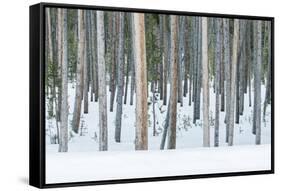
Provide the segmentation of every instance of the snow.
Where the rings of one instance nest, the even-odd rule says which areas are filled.
[[[80,152],[54,153],[46,155],[46,183],[50,184],[52,183],[75,182],[107,180],[120,179],[169,176],[184,175],[207,174],[214,173],[237,172],[263,170],[268,170],[271,168],[270,157],[270,144],[257,146],[253,145],[229,147],[196,148],[192,148],[177,150],[173,150],[133,151],[124,152],[120,151],[102,152]]]
[[[214,136],[215,102],[215,95],[210,87],[210,102],[211,148],[202,148],[203,140],[203,133],[202,120],[199,120],[193,125],[193,105],[188,106],[188,101],[189,95],[183,98],[183,108],[178,103],[177,120],[177,130],[176,151],[160,151],[160,144],[162,136],[163,126],[166,116],[167,106],[162,106],[162,100],[158,99],[155,105],[157,125],[156,124],[157,133],[156,137],[152,135],[153,130],[152,99],[152,95],[150,91],[148,99],[150,103],[148,107],[149,124],[148,129],[148,147],[149,151],[134,151],[135,125],[135,105],[129,106],[130,94],[130,82],[129,84],[127,102],[123,107],[121,137],[121,144],[114,141],[116,106],[116,99],[114,103],[114,112],[109,112],[110,94],[107,86],[108,126],[108,151],[102,152],[98,152],[98,102],[89,102],[89,113],[84,115],[82,103],[82,113],[80,126],[81,131],[77,134],[73,133],[69,125],[69,130],[70,136],[68,153],[58,153],[58,144],[50,144],[50,134],[56,134],[56,124],[54,119],[47,119],[46,124],[46,177],[47,183],[79,181],[86,181],[159,176],[199,174],[226,172],[232,172],[256,170],[266,170],[270,169],[271,116],[270,110],[271,106],[267,107],[265,118],[262,122],[261,136],[262,146],[255,146],[255,135],[252,134],[252,129],[253,107],[249,107],[248,98],[248,94],[245,94],[244,115],[240,117],[240,124],[235,124],[234,133],[234,146],[229,148],[225,142],[225,112],[220,112],[220,128],[219,130],[220,148],[213,148]],[[69,95],[68,99],[69,103],[69,124],[71,124],[75,94],[75,84],[69,84]],[[262,101],[264,100],[265,88],[263,84],[261,89]],[[254,92],[252,90],[252,106]],[[202,104],[201,105],[201,119],[202,119]],[[169,84],[168,86],[168,98],[169,96]],[[203,102],[201,93],[201,103]],[[136,99],[134,96],[134,104]]]

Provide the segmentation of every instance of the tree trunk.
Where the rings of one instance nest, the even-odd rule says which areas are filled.
[[[118,70],[117,89],[117,104],[116,115],[116,119],[115,124],[116,122],[115,135],[115,141],[117,142],[121,142],[121,138],[122,114],[122,103],[123,89],[124,61],[124,14],[125,13],[121,12],[119,14],[119,32],[118,55]]]
[[[202,17],[202,21],[201,19],[202,25],[202,71],[203,75],[202,76],[203,96],[203,146],[206,147],[210,147],[210,137],[209,118],[209,83],[208,54],[208,34],[207,30],[208,26],[207,22],[208,22],[207,17]]]
[[[256,21],[257,23],[257,47],[257,60],[256,64],[254,68],[255,69],[254,82],[254,115],[255,113],[253,120],[254,118],[255,123],[256,135],[256,145],[261,144],[261,77],[262,51],[262,45],[261,47],[262,41],[262,21]]]
[[[89,59],[90,49],[89,42],[90,38],[89,33],[89,20],[88,15],[89,13],[87,9],[84,13],[84,18],[86,26],[86,41],[84,42],[85,50],[85,55],[84,53],[85,58],[84,59],[85,61],[83,69],[83,100],[84,106],[83,104],[84,113],[87,114],[88,112],[88,77]]]
[[[104,151],[108,150],[108,140],[107,119],[107,100],[106,83],[106,79],[105,58],[105,51],[104,53],[105,47],[104,26],[104,11],[97,11],[97,51],[98,69],[99,77],[98,75],[99,93],[98,91],[99,97],[99,149],[100,151]]]
[[[99,98],[98,93],[99,95],[98,90],[99,89],[98,82],[98,66],[97,55],[98,57],[97,52],[97,37],[96,39],[97,33],[97,24],[98,23],[94,22],[93,27],[93,44],[94,50],[93,54],[94,54],[93,60],[94,64],[93,62],[94,70],[94,79],[95,87],[94,85],[95,90],[94,88],[95,96],[95,102],[99,101],[98,100],[98,96]],[[96,21],[96,12],[94,12],[94,21]]]
[[[78,10],[78,45],[77,52],[78,58],[76,70],[76,82],[75,99],[73,115],[72,124],[72,130],[76,133],[78,133],[80,121],[81,109],[82,98],[83,86],[83,67],[84,63],[85,45],[84,47],[85,39],[85,26],[83,14],[84,11],[80,10]]]
[[[49,65],[54,66],[53,57],[53,50],[52,35],[52,31],[51,27],[52,27],[51,23],[51,19],[50,8],[47,8],[46,11],[46,15],[47,29],[46,31],[48,35],[47,40],[46,38],[47,44],[46,42],[47,46],[48,54],[46,61],[46,71],[48,71],[48,67]],[[55,83],[52,84],[54,85],[53,87],[51,83],[51,87],[50,85],[51,90],[49,94],[49,81],[47,77],[46,79],[46,83],[47,91],[46,96],[50,97],[49,99],[49,103],[48,110],[49,116],[53,116],[54,104],[54,100],[56,95],[55,90]],[[55,79],[55,75],[52,75],[52,81],[56,80]]]
[[[133,45],[135,69],[136,79],[136,131],[135,150],[148,150],[147,125],[147,72],[146,59],[145,36],[145,31],[144,14],[137,13],[133,13]]]
[[[169,55],[168,48],[169,44],[168,43],[168,38],[167,21],[167,17],[165,14],[163,17],[163,50],[163,105],[166,105],[167,103],[167,91],[168,71],[168,53]]]
[[[177,43],[178,33],[177,29],[178,25],[178,21],[177,16],[170,16],[170,20],[171,40],[171,53],[170,51],[171,59],[171,75],[170,96],[170,117],[169,122],[168,139],[168,143],[167,148],[170,149],[175,149],[176,147],[176,139],[177,109],[177,101],[178,95],[177,97],[178,90],[178,83],[177,79],[178,75],[178,47]]]
[[[215,95],[216,93],[215,100],[215,129],[214,142],[214,146],[217,147],[219,146],[219,131],[220,113],[220,102],[219,98],[220,94],[220,85],[219,87],[220,81],[220,77],[221,71],[220,73],[221,57],[221,35],[220,31],[221,25],[221,19],[217,18],[216,21],[216,48],[215,53],[216,51],[215,58],[215,72],[216,70],[215,77]]]
[[[185,49],[184,44],[185,46],[184,33],[185,26],[184,19],[186,17],[180,16],[178,18],[179,25],[178,28],[178,44],[179,48],[178,55],[178,103],[180,103],[180,106],[183,106],[183,89],[182,82],[184,71],[181,69],[183,68],[182,66],[184,62],[186,52]],[[184,57],[183,55],[184,53]]]
[[[66,9],[62,9],[61,16],[63,26],[62,27],[62,41],[58,44],[62,43],[62,50],[61,54],[62,60],[62,86],[61,91],[62,89],[62,95],[61,114],[61,121],[60,136],[59,141],[60,139],[59,146],[59,152],[67,152],[68,150],[68,99],[68,82],[67,78],[68,74],[67,45],[68,40],[67,39],[67,11]]]
[[[265,120],[265,118],[267,105],[271,103],[271,31],[270,27],[271,27],[270,23],[268,23],[268,51],[267,68],[266,86],[265,98],[264,103],[264,109],[263,114]]]
[[[164,150],[165,146],[166,139],[169,125],[170,115],[170,100],[169,102],[166,114],[165,123],[164,125],[162,137],[160,146],[160,150]]]
[[[237,55],[239,40],[239,21],[238,19],[234,19],[234,29],[233,42],[232,55],[231,74],[231,81],[230,88],[231,92],[230,94],[231,100],[229,104],[230,109],[229,116],[229,132],[228,145],[231,146],[233,145],[234,126],[234,110],[235,104],[234,106],[235,100],[235,87],[236,75],[237,59]]]
[[[116,55],[117,49],[117,39],[118,41],[117,34],[117,25],[116,23],[118,22],[117,17],[117,13],[113,13],[113,27],[112,25],[113,34],[112,55],[113,53],[112,60],[111,70],[110,79],[110,91],[111,89],[110,96],[110,112],[112,112],[113,111],[114,101],[116,90],[116,72],[117,58],[116,60],[117,53]]]
[[[57,105],[58,105],[56,113],[56,117],[57,121],[61,121],[60,116],[60,111],[62,98],[61,89],[61,74],[62,56],[61,54],[62,50],[62,43],[57,43],[57,53],[58,51],[57,58],[58,62],[57,69],[57,73],[58,79],[57,77],[58,85],[58,92]],[[63,23],[61,15],[62,10],[63,9],[59,8],[57,10],[57,42],[62,42],[62,29]]]
[[[226,103],[229,104],[231,101],[231,70],[230,51],[230,47],[229,32],[230,34],[229,27],[229,19],[223,19],[224,36],[223,40],[224,58],[225,71],[226,83],[226,95],[225,100],[226,98]],[[230,107],[228,106],[226,108],[225,118],[226,128],[226,142],[228,142],[229,134],[229,121]]]

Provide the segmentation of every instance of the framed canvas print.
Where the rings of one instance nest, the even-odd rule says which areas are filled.
[[[41,188],[167,180],[244,175],[265,174],[274,173],[274,18],[267,17],[185,12],[173,11],[77,5],[44,3],[30,6],[30,185]]]

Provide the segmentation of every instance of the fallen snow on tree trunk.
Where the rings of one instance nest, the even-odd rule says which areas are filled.
[[[172,150],[134,151],[88,152],[50,153],[46,154],[46,183],[56,183],[71,182],[90,181],[120,179],[167,176],[205,174],[214,173],[237,172],[263,170],[268,170],[271,168],[270,145],[254,145],[227,147],[209,148],[193,148]]]

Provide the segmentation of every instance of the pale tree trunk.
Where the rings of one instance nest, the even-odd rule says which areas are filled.
[[[117,101],[116,118],[115,122],[116,126],[115,131],[115,141],[117,142],[121,142],[121,136],[122,116],[122,102],[123,90],[124,62],[124,14],[125,13],[121,12],[119,14],[119,32],[118,55],[118,69],[117,88]]]
[[[206,147],[210,147],[210,137],[209,118],[209,78],[208,59],[208,34],[207,30],[208,26],[207,21],[208,18],[206,17],[202,17],[201,21],[202,23],[202,71],[203,75],[202,76],[203,96],[203,146]]]
[[[226,103],[229,104],[231,100],[231,95],[230,97],[231,91],[231,87],[230,89],[231,83],[231,72],[230,51],[229,31],[229,19],[223,19],[223,31],[224,36],[223,40],[224,58],[225,73],[226,83],[226,87],[225,91],[226,95],[225,100],[226,98]],[[229,119],[230,107],[228,106],[227,105],[225,114],[226,132],[226,142],[228,142],[229,134]]]
[[[97,31],[96,16],[96,12],[93,12],[93,15],[94,19],[92,19],[96,22],[93,22],[93,39],[92,46],[94,49],[93,56],[94,54],[93,58],[94,76],[94,84],[95,82],[94,91],[95,95],[94,99],[96,103],[98,100],[98,92],[99,88],[98,83],[98,70],[97,53],[97,40],[96,35],[97,37]]]
[[[170,101],[169,101],[167,110],[166,114],[165,123],[164,125],[162,137],[160,145],[160,150],[164,150],[165,146],[166,139],[169,125],[170,113]]]
[[[268,54],[267,67],[267,73],[266,84],[266,88],[264,104],[264,108],[263,115],[265,120],[265,118],[267,105],[271,103],[271,28],[270,30],[271,24],[269,23],[267,24],[268,28],[268,52],[267,50]]]
[[[237,60],[237,55],[239,40],[239,21],[238,19],[234,19],[234,28],[233,43],[232,54],[231,73],[231,79],[230,90],[231,90],[230,94],[231,100],[229,104],[230,109],[229,114],[229,132],[228,145],[231,146],[233,145],[234,125],[234,116],[235,98],[235,84],[236,78]]]
[[[133,45],[135,69],[136,81],[136,131],[135,150],[148,150],[148,140],[147,133],[148,135],[147,122],[148,117],[147,114],[147,72],[146,59],[145,36],[145,31],[144,14],[134,13],[133,16]]]
[[[116,17],[117,13],[112,13],[113,24],[112,29],[113,33],[112,38],[113,38],[112,51],[113,56],[112,57],[111,73],[110,76],[110,91],[111,89],[110,96],[110,112],[113,112],[114,101],[116,90],[116,70],[117,60],[116,55],[117,57],[116,51],[117,47],[116,49],[117,44],[116,42],[118,38],[117,37],[117,28],[116,23],[118,22]]]
[[[221,36],[220,32],[221,24],[221,20],[222,19],[218,18],[216,20],[216,38],[215,63],[215,95],[216,93],[215,100],[215,130],[214,141],[214,145],[215,147],[219,146],[219,130],[220,112],[220,101],[219,97],[220,91],[220,76],[221,54]]]
[[[255,69],[254,74],[254,98],[254,119],[252,120],[255,120],[256,138],[256,144],[261,144],[261,77],[262,51],[261,42],[262,44],[262,21],[257,21],[257,45],[257,60],[256,64],[254,68]]]
[[[61,74],[62,56],[61,52],[62,50],[62,43],[57,43],[57,53],[58,51],[57,58],[58,62],[57,69],[57,73],[58,79],[57,77],[58,83],[58,91],[57,106],[56,117],[57,121],[61,121],[60,117],[61,99],[62,101],[61,88]],[[62,10],[63,9],[59,8],[57,10],[57,42],[62,42],[62,29],[63,23],[61,15],[62,15]]]
[[[98,90],[99,98],[99,149],[100,151],[104,151],[108,150],[108,140],[107,119],[107,100],[106,83],[106,79],[105,58],[105,47],[104,26],[104,11],[97,11],[97,51],[98,69],[99,77],[98,75],[99,92]]]
[[[171,40],[171,53],[170,51],[171,59],[171,75],[170,96],[170,117],[169,121],[168,138],[168,143],[167,148],[170,149],[175,149],[176,147],[176,134],[177,114],[177,101],[178,95],[177,97],[178,91],[178,83],[177,79],[178,75],[178,45],[177,43],[178,33],[177,29],[178,25],[178,21],[177,16],[170,16],[170,20]]]
[[[59,141],[60,139],[59,146],[59,152],[67,152],[68,150],[68,82],[67,78],[68,72],[67,48],[67,10],[63,9],[61,13],[62,21],[63,24],[62,29],[62,42],[58,42],[63,44],[62,45],[62,52],[59,52],[59,54],[62,54],[62,95],[61,114],[61,121],[60,136]]]
[[[179,16],[178,19],[179,24],[178,29],[178,33],[179,37],[178,38],[179,42],[178,44],[179,48],[178,55],[179,59],[178,64],[178,103],[180,103],[180,106],[183,106],[183,89],[182,82],[184,71],[181,69],[183,68],[182,66],[184,62],[186,53],[184,45],[185,45],[184,34],[185,25],[184,20],[185,17],[183,16]],[[184,57],[183,55],[184,53]]]
[[[84,66],[83,69],[83,104],[84,102],[83,106],[84,112],[86,115],[88,112],[88,72],[89,64],[88,60],[89,48],[89,39],[90,41],[89,34],[89,24],[88,11],[90,10],[86,10],[83,15],[84,17],[86,28],[85,27],[86,33],[86,40],[84,44],[85,48],[84,60],[85,60]]]
[[[84,21],[83,12],[82,10],[78,10],[78,49],[77,47],[78,54],[77,52],[78,58],[77,62],[76,75],[76,82],[75,99],[73,115],[72,124],[72,130],[76,133],[78,133],[80,121],[81,109],[82,98],[83,90],[83,67],[84,63],[85,45],[84,47],[85,39],[85,25]]]
[[[47,8],[46,11],[46,15],[47,29],[46,31],[48,35],[47,40],[46,38],[47,44],[47,51],[48,49],[47,56],[48,54],[46,61],[46,72],[48,69],[48,65],[52,65],[54,64],[53,59],[53,47],[52,38],[51,19],[50,8]],[[48,94],[49,90],[48,79],[46,79],[47,94],[46,96],[50,96],[49,103],[50,105],[49,110],[50,116],[54,116],[53,115],[54,106],[53,105],[55,96],[55,83],[53,83],[54,86],[51,85],[51,88],[50,95]],[[55,76],[52,76],[53,80],[55,80]]]

